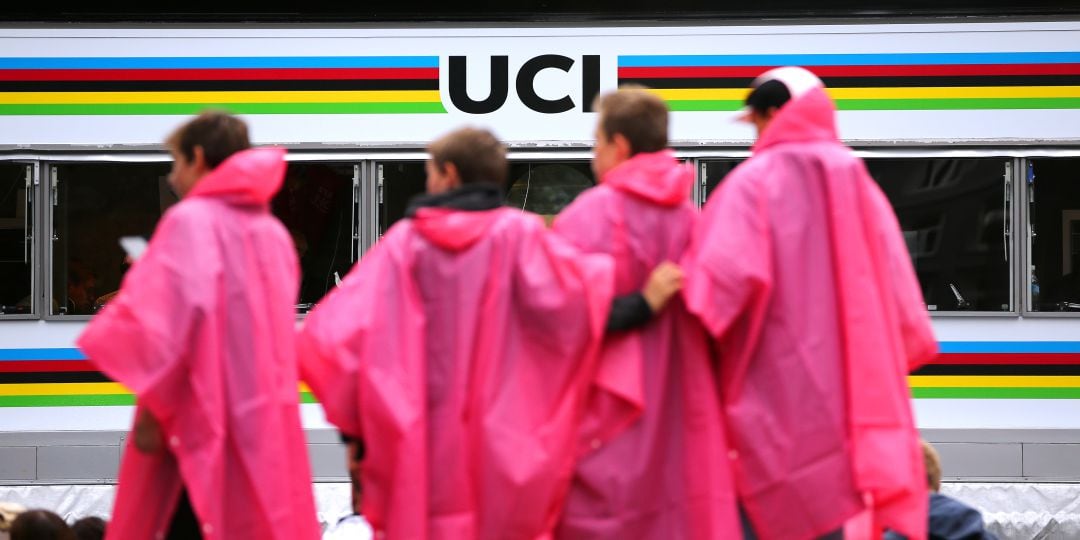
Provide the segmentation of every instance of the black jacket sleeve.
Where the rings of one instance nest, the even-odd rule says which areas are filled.
[[[606,333],[630,330],[642,326],[651,320],[653,313],[640,291],[614,298],[611,309],[606,325]]]

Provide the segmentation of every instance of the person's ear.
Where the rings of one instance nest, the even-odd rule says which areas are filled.
[[[205,156],[205,152],[203,147],[199,145],[195,145],[192,149],[192,157],[191,164],[196,170],[203,171],[207,171],[210,169],[207,164]]]
[[[632,147],[628,139],[622,133],[615,133],[610,139],[616,150],[616,154],[619,161],[627,160],[631,157],[632,151]]]
[[[443,164],[443,169],[449,188],[454,189],[460,187],[463,183],[459,171],[454,163],[449,161]]]

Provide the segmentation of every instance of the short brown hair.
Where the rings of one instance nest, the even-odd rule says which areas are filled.
[[[669,110],[665,102],[658,96],[639,86],[624,86],[615,91],[604,94],[599,97],[593,107],[600,115],[599,120],[600,132],[609,139],[616,134],[622,134],[630,144],[631,155],[662,150],[668,146],[668,116]]]
[[[928,485],[931,490],[935,492],[940,492],[942,472],[939,455],[935,449],[926,440],[921,440],[922,449],[927,478]]]
[[[12,523],[10,531],[10,539],[15,540],[75,540],[74,533],[64,520],[56,514],[47,510],[38,509],[21,513]]]
[[[241,119],[222,111],[205,111],[175,130],[166,140],[166,146],[190,160],[194,159],[194,147],[201,147],[208,167],[215,168],[233,154],[251,147],[247,126]]]
[[[447,162],[454,164],[460,175],[462,184],[485,182],[495,183],[500,186],[505,186],[508,170],[508,164],[506,156],[506,148],[490,131],[474,128],[461,128],[445,135],[430,143],[427,149],[434,163],[441,171]]]

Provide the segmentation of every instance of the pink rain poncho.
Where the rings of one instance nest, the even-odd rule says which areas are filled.
[[[740,532],[733,485],[728,465],[708,335],[678,296],[646,326],[638,330],[614,333],[605,338],[598,375],[581,436],[581,456],[558,533],[560,539],[626,539],[739,538]],[[687,247],[698,216],[689,196],[694,180],[693,168],[679,164],[670,151],[639,154],[606,173],[600,186],[587,191],[559,215],[554,224],[555,231],[587,252],[609,253],[615,258],[617,296],[640,291],[653,268],[663,261],[679,261]]]
[[[804,539],[833,531],[869,504],[877,527],[888,527],[917,539],[926,537],[927,487],[905,374],[934,357],[937,345],[895,214],[861,161],[838,141],[833,103],[819,86],[783,106],[755,146],[753,157],[733,171],[710,198],[685,262],[687,304],[717,340],[720,357],[719,379],[735,477],[742,506],[762,539]]]
[[[395,225],[305,321],[300,342],[302,373],[325,409],[328,420],[350,435],[364,438],[368,451],[362,464],[363,512],[374,528],[392,539],[533,539],[547,535],[555,524],[572,472],[576,434],[612,296],[612,271],[609,257],[583,255],[547,231],[539,217],[509,208],[469,211],[427,207]]]
[[[117,296],[91,322],[77,343],[98,369],[135,392],[140,407],[145,407],[161,425],[169,450],[147,455],[128,444],[123,455],[116,500],[107,537],[125,540],[163,537],[184,487],[206,538],[247,539],[313,539],[318,537],[310,469],[298,408],[298,372],[295,354],[295,308],[299,271],[294,246],[285,228],[269,213],[268,202],[280,186],[286,169],[283,149],[251,149],[232,156],[197,183],[192,191],[163,217],[144,256],[131,267]]]

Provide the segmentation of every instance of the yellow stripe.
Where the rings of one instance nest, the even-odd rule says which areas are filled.
[[[0,396],[39,395],[66,395],[89,394],[127,394],[131,393],[125,387],[118,383],[108,382],[100,382],[98,383],[38,383],[16,384],[0,384]]]
[[[1005,387],[1028,388],[1040,387],[1047,388],[1065,388],[1080,387],[1080,376],[964,376],[942,375],[918,375],[908,377],[910,386],[918,388],[947,387],[979,387],[992,388]]]
[[[99,382],[97,383],[28,383],[0,384],[0,396],[37,395],[69,395],[92,394],[127,394],[132,393],[122,385],[114,382]],[[299,392],[311,392],[310,388],[304,383],[299,383]]]
[[[375,103],[398,102],[439,102],[441,98],[438,90],[404,90],[400,91],[203,91],[181,92],[0,92],[0,104],[146,104],[169,103],[301,103],[311,102],[320,103]]]
[[[694,100],[731,100],[744,101],[749,92],[749,89],[649,89],[649,91],[667,101]]]
[[[1037,87],[940,87],[888,88],[836,88],[828,89],[829,95],[834,99],[884,99],[987,98],[1047,98],[1080,97],[1080,86],[1057,86]]]
[[[1051,87],[956,87],[870,88],[833,88],[827,90],[830,96],[835,100],[854,99],[936,99],[993,98],[1063,98],[1080,97],[1080,86],[1053,86]],[[749,89],[650,89],[651,92],[668,101],[691,100],[745,100]]]

